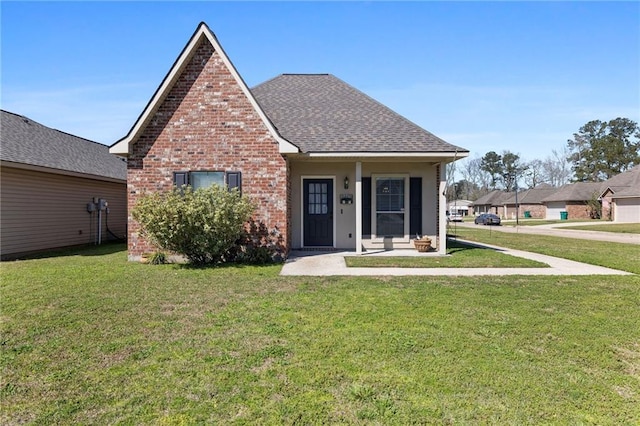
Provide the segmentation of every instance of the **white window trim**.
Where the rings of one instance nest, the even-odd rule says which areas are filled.
[[[377,189],[376,180],[379,178],[404,178],[404,237],[391,237],[391,243],[410,243],[410,237],[409,233],[410,227],[409,218],[410,198],[409,194],[410,186],[410,175],[407,173],[377,173],[371,175],[372,182],[371,187],[371,242],[375,244],[383,244],[385,241],[385,236],[377,236]]]
[[[332,215],[333,219],[332,218],[333,234],[332,236],[333,240],[332,247],[336,249],[336,243],[337,229],[336,222],[337,216],[335,213],[337,196],[336,191],[336,175],[301,175],[300,180],[300,221],[301,225],[300,230],[300,246],[303,248],[307,248],[304,244],[304,225],[305,209],[306,207],[304,201],[304,179],[328,179],[332,180],[333,196],[332,202],[334,211]],[[307,246],[311,248],[315,246]]]

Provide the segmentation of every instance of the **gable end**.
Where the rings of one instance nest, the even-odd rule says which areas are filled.
[[[141,134],[152,119],[160,106],[169,94],[204,40],[209,42],[224,64],[262,121],[278,144],[280,153],[298,153],[299,149],[281,136],[266,115],[224,51],[213,33],[204,22],[201,22],[195,32],[146,106],[127,135],[109,147],[109,152],[121,156],[129,156],[131,152],[131,145]]]

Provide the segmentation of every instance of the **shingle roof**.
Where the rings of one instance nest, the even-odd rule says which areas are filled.
[[[636,165],[636,166],[607,180],[603,184],[602,189],[603,193],[607,188],[611,189],[616,197],[640,197],[640,165]]]
[[[557,191],[557,189],[547,184],[541,184],[535,187],[518,193],[518,204],[541,204],[543,199],[551,195]],[[515,205],[515,193],[512,196],[502,202],[506,205]]]
[[[45,126],[25,117],[0,109],[0,160],[42,167],[121,180],[126,180],[126,163],[121,159],[109,153],[109,148],[105,145],[53,129]]]
[[[467,153],[465,149],[450,144],[406,119],[397,113],[332,75],[324,74],[282,74],[251,89],[252,93],[281,136],[297,146],[304,152],[454,152]]]
[[[567,184],[559,188],[557,191],[542,199],[542,202],[569,201],[585,201],[589,200],[595,196],[598,197],[602,191],[603,183],[601,182],[579,182],[575,183]]]
[[[497,206],[502,205],[504,201],[512,195],[512,193],[501,190],[494,190],[474,201],[472,205],[477,206],[482,205],[486,205]]]

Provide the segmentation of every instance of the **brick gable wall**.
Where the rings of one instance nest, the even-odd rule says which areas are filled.
[[[208,40],[203,39],[184,70],[156,112],[150,119],[140,137],[132,143],[128,164],[128,200],[130,213],[140,195],[148,192],[172,190],[173,184],[173,173],[177,171],[242,171],[242,192],[253,200],[257,207],[254,218],[261,229],[269,231],[283,251],[287,251],[289,242],[288,204],[289,194],[287,161],[279,152],[278,143],[273,137],[218,54]],[[130,259],[135,259],[143,253],[155,250],[140,234],[139,225],[134,221],[129,212],[128,245]]]

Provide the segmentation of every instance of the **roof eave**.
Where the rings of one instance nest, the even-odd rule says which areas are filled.
[[[73,171],[64,169],[54,168],[38,165],[25,163],[21,163],[4,160],[0,160],[0,166],[10,168],[26,170],[74,177],[117,183],[127,183],[126,176],[123,178],[118,178],[110,176],[98,175]]]
[[[312,158],[387,158],[391,157],[396,158],[426,158],[455,161],[466,157],[469,155],[469,151],[462,152],[458,151],[426,152],[417,152],[387,151],[383,152],[373,151],[333,151],[329,152],[310,152],[298,153],[298,156]]]

